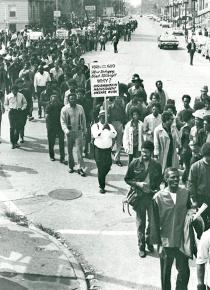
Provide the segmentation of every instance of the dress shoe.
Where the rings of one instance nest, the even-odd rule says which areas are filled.
[[[65,160],[61,159],[60,162],[61,163],[65,165],[68,165],[68,162]]]
[[[74,169],[70,168],[69,171],[69,173],[74,173]]]
[[[11,149],[15,149],[16,148],[14,143],[13,145],[12,143],[11,148]]]
[[[154,252],[154,248],[152,244],[147,244],[147,248],[149,252]]]
[[[139,250],[139,256],[142,258],[146,257],[146,251],[144,250]]]
[[[17,142],[15,145],[15,148],[20,148],[20,146]]]
[[[55,158],[50,158],[51,161],[55,161]]]
[[[23,138],[20,142],[20,143],[24,143],[24,139]]]
[[[78,175],[79,173],[82,177],[86,177],[86,173],[82,170],[84,169],[78,169],[77,173],[78,171]]]
[[[100,188],[100,192],[101,194],[105,194],[106,192],[107,191],[103,188]]]

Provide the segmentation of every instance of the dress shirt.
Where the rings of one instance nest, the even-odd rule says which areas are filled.
[[[57,80],[57,82],[59,78],[62,74],[63,76],[63,69],[62,68],[58,68],[58,69],[57,71],[55,67],[50,70],[50,74],[52,74],[53,78]]]
[[[37,72],[34,77],[34,84],[35,92],[37,92],[37,88],[38,86],[43,87],[45,87],[48,81],[52,81],[51,80],[49,73],[46,71],[44,71],[42,75],[40,72]]]
[[[99,122],[92,125],[91,130],[92,135],[95,140],[94,141],[94,145],[99,148],[102,149],[107,149],[112,147],[112,139],[116,137],[117,135],[117,133],[113,126],[110,124],[109,123],[110,129],[111,130],[105,129],[103,131],[103,126],[105,126],[101,123]]]
[[[153,141],[153,137],[154,131],[157,126],[161,124],[162,120],[161,122],[161,116],[159,113],[157,117],[156,118],[153,114],[149,114],[151,115],[146,116],[144,120],[144,122],[143,129],[145,133],[149,135],[151,134],[152,135],[147,137],[149,138],[145,138],[150,140]]]
[[[22,109],[22,110],[26,109],[27,105],[26,99],[25,99],[24,95],[18,92],[16,96],[11,92],[10,94],[6,95],[5,100],[5,106],[9,108],[10,109]]]
[[[175,204],[176,204],[176,200],[177,194],[175,193],[169,192],[172,199],[174,203]]]

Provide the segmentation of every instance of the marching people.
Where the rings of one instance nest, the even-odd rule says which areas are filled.
[[[67,164],[65,160],[64,143],[64,133],[61,127],[60,118],[61,108],[62,110],[63,105],[60,101],[57,95],[51,95],[49,104],[48,104],[46,108],[46,112],[45,116],[46,118],[47,136],[48,140],[49,152],[50,159],[51,161],[55,161],[55,157],[54,148],[56,138],[57,136],[59,141],[60,159],[60,163]]]
[[[209,86],[205,85],[201,88],[200,93],[201,91],[200,97],[196,97],[194,102],[194,106],[193,109],[196,110],[204,108],[205,104],[204,103],[205,99],[208,95],[208,87]]]
[[[101,195],[102,194],[106,192],[105,188],[106,182],[106,177],[109,172],[111,168],[112,162],[111,152],[112,148],[113,139],[115,139],[117,135],[117,133],[113,126],[105,121],[105,111],[101,109],[98,116],[99,122],[96,123],[92,125],[91,130],[92,135],[94,139],[94,156],[96,163],[96,164],[98,171],[98,181]]]
[[[161,80],[157,80],[155,84],[157,89],[155,90],[155,94],[159,97],[159,101],[161,106],[161,112],[163,112],[163,111],[168,99],[168,95],[166,91],[163,88],[163,82]]]
[[[188,183],[188,188],[195,207],[198,207],[202,205],[202,203],[207,203],[208,207],[202,215],[202,216],[204,220],[206,229],[210,228],[210,190],[209,192],[210,184],[210,143],[204,143],[201,149],[201,151],[202,159],[198,161],[193,164],[192,165],[190,169]]]
[[[129,165],[133,158],[137,158],[140,156],[142,144],[143,144],[143,124],[139,119],[139,112],[138,108],[133,107],[131,110],[131,116],[132,118],[125,126],[123,137],[123,147],[126,153],[128,154],[129,158]]]
[[[149,242],[150,220],[151,207],[152,203],[152,198],[155,192],[159,190],[159,187],[162,180],[162,172],[161,165],[157,162],[152,159],[152,155],[154,150],[154,144],[150,141],[146,141],[142,144],[141,151],[141,156],[134,160],[129,164],[127,172],[124,179],[126,183],[132,187],[137,193],[137,200],[134,209],[136,212],[136,216],[137,230],[139,251],[139,255],[142,259],[146,256],[146,252],[145,248],[146,244],[148,249],[151,253],[154,250],[153,245]],[[146,229],[146,213],[148,216],[148,220],[147,231]]]
[[[128,89],[128,93],[130,96],[131,99],[133,97],[131,96],[136,96],[136,95],[144,97],[143,98],[143,100],[146,105],[147,101],[147,96],[146,92],[144,88],[143,81],[144,80],[140,78],[138,74],[134,74],[132,77],[131,83],[132,81],[132,86]]]
[[[38,68],[38,70],[35,75],[34,78],[34,84],[35,96],[37,97],[38,101],[38,114],[39,118],[42,118],[42,109],[40,101],[40,97],[42,92],[46,90],[47,82],[50,82],[51,80],[49,73],[46,71],[44,69],[42,65],[41,64]]]
[[[153,142],[154,140],[154,131],[157,126],[161,124],[161,118],[160,109],[161,111],[160,103],[158,102],[154,102],[150,104],[150,105],[152,112],[152,113],[145,117],[144,120],[143,130],[144,132],[144,139]]]
[[[178,148],[180,148],[180,139],[178,131],[176,127],[177,126],[172,125],[174,120],[174,115],[170,112],[163,112],[162,116],[161,117],[162,123],[158,126],[155,128],[154,133],[154,157],[159,161],[162,166],[162,172],[164,173],[165,169],[169,167],[174,167],[179,168],[179,157],[177,151]]]
[[[176,117],[176,123],[178,127],[179,130],[182,126],[184,126],[183,116],[184,112],[189,111],[192,113],[195,111],[190,107],[191,97],[188,95],[183,95],[182,98],[182,100],[184,108],[180,111],[178,113]]]
[[[5,107],[9,109],[9,113],[10,133],[10,141],[12,145],[12,149],[19,148],[20,146],[18,143],[19,135],[20,135],[22,116],[22,111],[26,109],[27,105],[27,103],[25,97],[19,92],[18,91],[18,86],[13,84],[11,94],[6,95],[5,100],[5,104],[4,102]]]
[[[153,200],[153,205],[151,213],[150,234],[149,239],[150,243],[157,244],[159,248],[161,279],[161,290],[171,290],[171,270],[174,259],[176,260],[176,268],[178,272],[176,283],[176,289],[187,290],[190,274],[189,264],[188,261],[189,259],[187,255],[180,250],[182,244],[185,221],[188,209],[191,207],[189,193],[186,188],[180,187],[179,182],[180,178],[178,168],[170,167],[165,170],[164,177],[167,186],[165,189],[161,190],[154,195]]]
[[[76,147],[77,156],[78,162],[78,166],[77,173],[84,177],[86,176],[85,169],[85,165],[82,154],[83,152],[83,136],[87,133],[86,124],[86,119],[83,107],[77,104],[77,98],[74,93],[70,93],[68,97],[68,104],[62,108],[60,118],[62,130],[63,130],[66,136],[67,142],[68,157],[69,173],[73,173],[74,169],[75,163],[73,155],[73,148]]]
[[[119,40],[118,36],[116,35],[118,34],[114,34],[112,41],[114,49],[114,53],[118,53],[118,48],[117,47]]]
[[[114,156],[114,160],[117,165],[121,167],[122,165],[122,163],[120,159],[120,155],[122,146],[123,132],[123,127],[125,123],[126,119],[125,110],[125,105],[123,100],[121,96],[116,96],[112,104],[109,106],[108,111],[109,120],[115,129],[117,133],[117,135],[114,141],[113,151],[115,151]]]
[[[1,142],[1,129],[2,115],[3,115],[5,111],[4,106],[4,94],[1,90],[0,92],[0,144]]]

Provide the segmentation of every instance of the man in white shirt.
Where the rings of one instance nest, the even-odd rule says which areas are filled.
[[[52,81],[51,80],[49,73],[46,71],[44,71],[44,69],[42,65],[40,65],[37,72],[36,73],[34,77],[34,82],[35,96],[37,96],[38,102],[38,114],[40,119],[42,116],[42,111],[40,99],[41,92],[43,92],[46,88],[47,81],[48,82]]]
[[[18,148],[21,146],[16,142],[18,142],[21,126],[22,116],[23,112],[22,111],[26,109],[27,105],[27,102],[23,94],[19,93],[18,91],[18,87],[17,85],[13,85],[12,90],[12,92],[5,97],[5,107],[9,109],[9,113],[10,131],[10,141],[12,145],[12,149]]]
[[[63,69],[59,66],[59,62],[57,61],[55,61],[55,64],[54,67],[50,70],[50,74],[53,80],[54,79],[57,81],[59,81],[59,79],[63,74]]]
[[[98,118],[99,118],[99,122],[92,125],[91,130],[92,135],[94,139],[94,147],[95,159],[98,170],[98,180],[100,189],[100,193],[104,194],[106,192],[105,189],[105,182],[106,176],[110,170],[112,164],[111,151],[113,139],[117,136],[117,132],[111,124],[105,123],[105,110],[100,110]]]
[[[210,229],[209,229],[203,233],[201,238],[198,244],[197,261],[196,259],[197,269],[197,278],[198,282],[197,287],[198,290],[209,290],[210,288],[210,272],[209,274],[210,266]]]

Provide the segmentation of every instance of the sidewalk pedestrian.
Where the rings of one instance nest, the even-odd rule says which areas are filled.
[[[147,247],[150,252],[154,251],[153,245],[149,243],[150,219],[151,209],[152,203],[152,199],[154,192],[159,190],[159,187],[162,180],[162,172],[161,165],[152,159],[152,155],[154,150],[154,146],[152,142],[146,141],[142,144],[141,151],[141,157],[134,160],[129,164],[127,172],[124,179],[126,183],[132,187],[132,189],[136,191],[138,195],[138,200],[134,209],[136,212],[136,219],[138,240],[139,252],[139,256],[143,259],[146,255],[145,246],[147,243]],[[146,213],[148,217],[148,224],[146,230]]]
[[[116,33],[113,37],[112,41],[114,49],[114,53],[118,53],[118,49],[117,48],[119,40],[118,36],[117,35]]]
[[[68,97],[68,104],[63,107],[61,111],[61,117],[60,115],[62,129],[66,135],[67,139],[68,159],[69,169],[69,173],[73,173],[74,169],[75,163],[73,155],[73,151],[74,145],[76,148],[78,162],[78,166],[77,173],[84,177],[86,176],[85,170],[85,164],[82,156],[83,152],[83,138],[87,131],[86,126],[86,120],[84,110],[82,106],[77,104],[76,94],[70,93]]]
[[[112,162],[111,152],[113,139],[116,138],[117,134],[116,130],[114,128],[111,124],[107,123],[105,123],[105,110],[100,110],[98,118],[99,118],[99,122],[92,125],[91,130],[92,135],[94,139],[94,155],[98,172],[98,180],[100,191],[100,193],[104,194],[106,192],[105,187],[105,183],[106,177],[111,168]]]
[[[25,98],[22,94],[18,92],[18,87],[17,85],[13,85],[12,90],[12,92],[5,97],[5,107],[9,109],[9,113],[10,131],[10,141],[12,145],[12,149],[18,148],[21,146],[17,143],[19,138],[20,133],[22,117],[22,111],[26,109],[27,105],[26,99]]]
[[[187,48],[188,52],[190,56],[190,65],[193,65],[193,61],[194,55],[196,51],[196,45],[193,38],[192,37],[191,42],[188,43]]]

